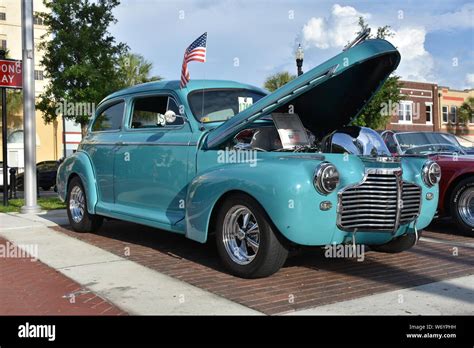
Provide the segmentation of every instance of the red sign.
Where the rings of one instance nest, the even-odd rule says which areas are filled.
[[[0,87],[13,88],[22,88],[22,62],[19,60],[0,60]]]

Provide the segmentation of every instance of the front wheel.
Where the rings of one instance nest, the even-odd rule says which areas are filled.
[[[271,223],[265,212],[254,199],[244,194],[237,194],[228,198],[220,208],[216,222],[216,242],[218,251],[224,265],[232,274],[244,278],[257,278],[269,276],[279,270],[285,262],[288,255],[288,249],[281,237],[276,235]]]
[[[470,177],[463,180],[456,185],[452,193],[450,201],[451,215],[458,228],[465,234],[470,236],[474,236],[474,178]]]
[[[103,221],[103,217],[98,215],[90,214],[87,210],[87,201],[85,191],[82,183],[79,177],[74,177],[69,184],[68,192],[66,200],[67,206],[67,212],[70,224],[76,232],[93,232],[99,229]]]

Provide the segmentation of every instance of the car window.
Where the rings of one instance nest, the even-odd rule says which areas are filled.
[[[184,122],[182,117],[176,117],[170,118],[165,117],[165,113],[170,110],[176,115],[179,115],[179,107],[172,97],[164,96],[148,96],[146,97],[141,97],[135,98],[133,105],[132,115],[130,123],[130,128],[136,129],[153,128],[162,128],[168,126],[178,126],[183,124]]]
[[[192,112],[198,121],[204,123],[225,121],[252,105],[265,96],[265,94],[250,90],[242,89],[220,89],[216,90],[197,90],[190,93],[188,99],[190,106]]]
[[[100,113],[96,118],[92,126],[92,131],[103,131],[120,130],[122,122],[124,111],[124,102],[120,102],[107,108]]]
[[[391,153],[397,153],[398,151],[393,135],[389,133],[388,133],[384,135],[385,139],[385,142],[388,148]]]

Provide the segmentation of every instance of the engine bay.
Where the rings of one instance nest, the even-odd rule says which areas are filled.
[[[317,153],[345,153],[363,156],[378,157],[392,157],[389,151],[381,137],[377,132],[369,128],[356,126],[349,126],[338,129],[328,134],[316,135],[305,127],[296,113],[291,114],[275,113],[263,119],[258,123],[254,123],[247,128],[239,132],[226,147],[238,150],[249,150],[267,152],[294,152]]]

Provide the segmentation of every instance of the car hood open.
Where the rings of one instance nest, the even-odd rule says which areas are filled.
[[[387,41],[380,39],[370,39],[362,42],[346,50],[307,72],[268,95],[211,131],[206,138],[205,147],[209,149],[218,147],[254,121],[275,112],[289,112],[291,105],[293,111],[298,114],[305,127],[316,135],[321,136],[350,123],[360,112],[400,63],[400,55],[396,48]]]

